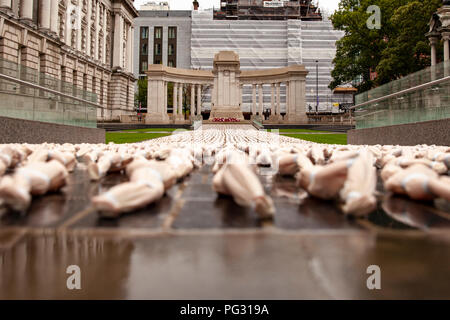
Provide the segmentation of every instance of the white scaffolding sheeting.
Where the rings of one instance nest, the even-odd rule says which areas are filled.
[[[319,60],[319,111],[331,110],[332,103],[339,100],[341,102],[342,98],[334,96],[328,86],[331,81],[332,62],[336,51],[335,42],[343,36],[343,32],[334,30],[330,21],[311,21],[289,20],[282,21],[268,20],[213,20],[213,11],[193,11],[192,20],[191,59],[191,67],[195,69],[208,70],[212,69],[214,54],[221,50],[232,50],[239,54],[241,63],[241,70],[264,69],[284,67],[295,64],[303,64],[309,72],[306,83],[306,109],[310,104],[315,111],[316,99],[316,60]],[[251,111],[252,90],[251,86],[244,86],[243,95],[243,111]],[[264,108],[270,108],[271,93],[270,86],[264,86]],[[281,87],[281,112],[285,111],[285,86]],[[209,98],[204,107],[209,108]]]

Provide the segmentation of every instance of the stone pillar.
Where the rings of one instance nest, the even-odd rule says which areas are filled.
[[[182,83],[178,83],[177,85],[177,89],[174,89],[174,99],[177,95],[177,112],[175,116],[174,114],[174,122],[177,123],[185,123],[185,121],[183,113],[183,85]]]
[[[130,42],[131,40],[130,49],[131,47],[130,55],[129,60],[130,58],[130,73],[133,73],[134,63],[134,56],[133,52],[134,44],[134,27],[130,27],[131,31]]]
[[[430,37],[429,40],[431,48],[431,66],[432,66],[436,65],[437,61],[436,51],[436,47],[438,40],[436,37]]]
[[[280,93],[280,83],[277,83],[276,86],[276,102],[275,115],[279,115],[281,114]]]
[[[32,21],[33,15],[33,0],[21,0],[20,3],[20,8],[19,13],[20,19],[22,19]]]
[[[165,80],[164,82],[164,113],[167,117],[167,107],[168,89],[167,84],[168,84]]]
[[[285,113],[286,111],[285,119],[283,120],[288,120],[290,112],[289,96],[290,86],[289,81],[286,82],[286,87],[285,104]]]
[[[223,94],[220,94],[218,89],[220,88],[224,88],[225,87],[224,82],[223,71],[219,71],[218,74],[218,80],[217,95],[217,102],[216,100],[217,105],[221,105],[220,106],[224,104],[223,98]]]
[[[279,104],[280,94],[279,96],[280,90],[279,83],[275,84],[276,83],[272,83],[271,86],[271,114],[269,118],[270,122],[278,123],[280,119],[279,118],[279,109]],[[275,85],[276,87],[276,101],[275,98]]]
[[[182,116],[183,118],[183,85],[181,82],[178,87],[178,114]]]
[[[243,101],[243,86],[241,83],[239,86],[239,104],[241,108],[242,111]]]
[[[113,67],[119,67],[123,68],[124,67],[122,61],[123,63],[123,17],[119,14],[121,13],[115,13],[114,34],[114,46],[110,47],[113,48]]]
[[[157,79],[153,80],[148,80],[148,94],[147,113],[145,121],[147,123],[168,123],[169,121],[164,104],[166,100],[164,89],[166,87],[165,82],[161,79]]]
[[[201,96],[201,89],[202,85],[200,84],[198,85],[197,86],[197,102],[196,115],[201,115],[201,110],[202,112],[201,107],[202,107],[201,102],[202,97]]]
[[[43,29],[50,30],[51,7],[51,0],[41,0],[40,3],[40,10],[39,23],[39,27]]]
[[[190,117],[192,121],[195,114],[195,86],[196,88],[195,84],[191,84],[191,96],[190,113]]]
[[[50,26],[50,30],[52,33],[57,34],[59,33],[58,22],[58,13],[59,5],[58,0],[51,0],[51,13]]]
[[[443,33],[442,36],[442,38],[444,42],[444,61],[449,61],[450,59],[450,46],[449,48],[450,33]]]
[[[178,110],[178,103],[177,98],[178,90],[178,85],[177,83],[173,83],[173,115],[174,119],[176,114],[177,116]]]
[[[252,115],[256,115],[256,84],[252,84]]]
[[[258,94],[259,102],[259,115],[262,116],[263,114],[263,85],[261,84],[259,84],[259,90]]]
[[[271,115],[274,114],[276,114],[275,107],[275,85],[273,82],[271,85]]]
[[[217,94],[218,96],[218,78],[216,77],[214,77],[214,86],[212,92],[212,106],[213,106],[217,105],[218,101]]]
[[[132,59],[133,54],[132,41],[133,36],[131,24],[129,25],[127,32],[128,30],[126,49],[127,47],[127,58],[126,56],[127,62],[127,71],[131,73],[133,72]]]

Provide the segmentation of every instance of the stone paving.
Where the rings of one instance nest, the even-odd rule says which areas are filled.
[[[450,260],[450,207],[447,202],[421,203],[401,197],[383,197],[377,209],[366,219],[350,219],[345,217],[335,203],[311,198],[296,187],[294,178],[259,175],[266,191],[273,198],[277,212],[273,221],[260,221],[253,210],[237,206],[231,198],[217,195],[211,188],[212,172],[209,166],[202,167],[169,190],[164,198],[146,208],[117,219],[101,219],[90,205],[91,197],[126,179],[124,175],[110,174],[98,182],[89,182],[85,166],[81,164],[70,177],[68,185],[61,192],[35,199],[27,215],[3,211],[0,215],[0,299],[134,299],[369,299],[450,298],[449,270]],[[70,265],[79,265],[82,273],[82,290],[68,290],[66,268]],[[369,275],[366,271],[369,265],[378,265],[381,269],[381,290],[369,290],[365,284]]]

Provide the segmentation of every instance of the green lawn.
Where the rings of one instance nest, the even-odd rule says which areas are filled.
[[[170,135],[170,133],[130,133],[110,132],[106,132],[106,143],[113,142],[117,144],[139,142],[151,139],[153,139]]]
[[[164,131],[168,132],[172,132],[178,129],[186,130],[187,129],[177,128],[147,128],[143,129],[136,129],[122,130],[122,132],[146,132],[159,131],[163,132]]]
[[[268,129],[269,132],[272,132],[274,130],[279,130],[279,132],[284,132],[295,133],[299,132],[298,133],[308,132],[315,133],[326,133],[330,131],[323,131],[308,129],[285,129],[281,128],[279,129]]]
[[[282,135],[300,139],[319,143],[328,144],[337,144],[346,145],[347,143],[347,134],[322,134],[324,135],[318,134],[284,134]]]

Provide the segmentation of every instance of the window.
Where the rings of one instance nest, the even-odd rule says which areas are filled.
[[[176,37],[176,32],[177,28],[175,27],[169,27],[168,30],[168,38],[171,39],[175,39]]]
[[[142,44],[141,53],[143,55],[148,55],[148,47],[147,43],[143,43],[145,44]]]
[[[173,44],[169,44],[168,49],[168,55],[173,55],[175,53],[174,46]]]
[[[160,43],[156,43],[155,46],[155,55],[161,55],[161,45]]]
[[[148,39],[148,27],[141,27],[141,38],[144,39]]]
[[[158,59],[156,59],[155,62],[155,64],[161,64],[161,61]]]
[[[161,39],[162,37],[162,27],[155,27],[155,39]]]
[[[173,60],[169,60],[168,62],[168,66],[170,67],[174,67],[174,65]]]
[[[141,64],[141,73],[143,73],[148,70],[148,62],[146,61],[142,61]]]

